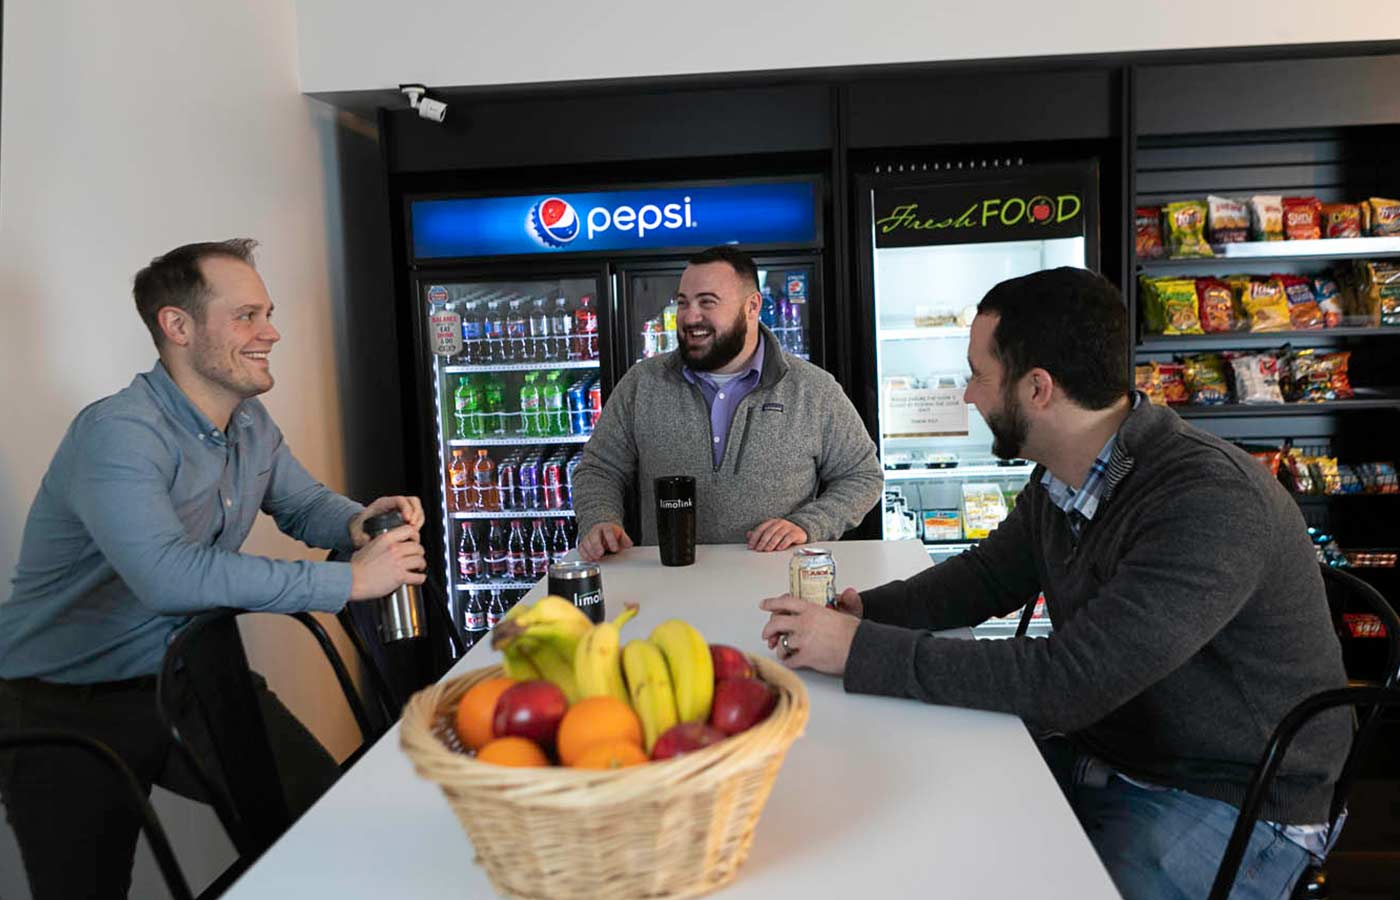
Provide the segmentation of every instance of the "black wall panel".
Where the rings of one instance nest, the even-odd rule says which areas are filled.
[[[820,85],[599,95],[573,95],[527,99],[472,100],[464,98],[451,102],[447,121],[441,125],[421,120],[413,111],[401,110],[389,114],[391,171],[398,173],[588,164],[624,161],[822,151],[833,146],[831,89]]]
[[[856,82],[850,88],[848,147],[852,148],[903,147],[956,143],[967,144],[1107,138],[1117,133],[1114,122],[1117,109],[1114,91],[1114,70],[1074,72],[1011,72],[957,73],[918,79]]]
[[[1299,58],[1260,62],[1143,67],[1138,71],[1138,133],[1142,135],[1302,129],[1400,123],[1400,55],[1317,59]]]

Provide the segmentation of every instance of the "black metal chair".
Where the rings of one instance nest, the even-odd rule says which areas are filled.
[[[174,900],[192,900],[192,892],[176,860],[167,836],[140,782],[118,755],[103,743],[83,735],[55,730],[9,730],[0,732],[0,750],[14,750],[24,748],[47,748],[68,747],[86,752],[110,768],[116,778],[121,782],[131,808],[137,812],[141,820],[141,826],[169,892]]]
[[[157,683],[157,702],[163,720],[183,756],[206,791],[219,818],[240,855],[240,864],[249,864],[290,826],[292,818],[236,621],[245,610],[223,609],[201,614],[180,630],[168,647]],[[330,664],[365,741],[340,768],[348,768],[382,732],[374,727],[344,664],[326,632],[308,612],[289,615],[311,632]],[[189,738],[195,730],[207,736],[208,745],[195,746]]]
[[[1349,687],[1318,693],[1301,701],[1284,718],[1275,731],[1255,771],[1209,895],[1209,900],[1226,900],[1232,890],[1262,802],[1292,740],[1303,726],[1322,712],[1347,705],[1356,711],[1354,738],[1334,789],[1328,822],[1334,828],[1345,807],[1358,764],[1373,738],[1381,710],[1400,706],[1400,619],[1382,594],[1370,584],[1345,571],[1323,566],[1324,581],[1353,601],[1370,609],[1383,623],[1389,650],[1381,684],[1362,685],[1353,681]],[[1319,900],[1327,896],[1326,875],[1322,866],[1308,866],[1294,888],[1293,898]]]

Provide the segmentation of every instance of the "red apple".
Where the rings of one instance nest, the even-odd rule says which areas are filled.
[[[725,739],[726,735],[704,723],[696,721],[678,724],[670,728],[659,736],[653,748],[651,756],[652,760],[667,759],[700,749]]]
[[[714,678],[717,683],[724,680],[740,678],[753,678],[756,674],[753,666],[746,655],[741,651],[733,646],[718,644],[711,644],[710,648],[713,664]]]
[[[764,720],[772,712],[777,700],[776,692],[767,684],[755,678],[741,678],[722,681],[716,685],[710,721],[710,725],[726,735],[733,735],[741,732]]]
[[[493,728],[495,737],[517,736],[527,738],[548,747],[553,745],[558,727],[568,707],[567,698],[559,687],[552,682],[541,680],[522,681],[506,689],[499,698],[494,711]]]

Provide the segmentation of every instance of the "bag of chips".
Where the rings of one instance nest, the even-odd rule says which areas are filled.
[[[1316,300],[1310,280],[1301,276],[1281,275],[1275,277],[1283,287],[1289,308],[1291,328],[1295,330],[1306,330],[1323,328],[1325,323],[1324,314]]]
[[[1197,311],[1195,283],[1189,279],[1163,279],[1142,279],[1146,303],[1145,316],[1149,329],[1156,333],[1166,335],[1203,334]]]
[[[1207,204],[1202,201],[1195,200],[1170,203],[1163,207],[1168,255],[1173,258],[1188,258],[1213,257],[1214,253],[1205,239],[1205,229],[1208,212]]]
[[[1341,493],[1340,467],[1336,458],[1330,457],[1308,457],[1307,462],[1314,479],[1314,485],[1316,492],[1324,494],[1336,494]]]
[[[1292,197],[1283,199],[1283,220],[1285,237],[1289,240],[1313,240],[1321,238],[1321,203],[1314,197]]]
[[[1400,235],[1400,200],[1396,200],[1372,197],[1364,205],[1365,210],[1368,214],[1367,219],[1366,233],[1372,236],[1393,236]]]
[[[1288,386],[1288,399],[1297,402],[1320,402],[1350,399],[1354,396],[1348,373],[1350,351],[1319,354],[1312,348],[1293,351],[1290,363],[1291,376]]]
[[[1255,241],[1275,241],[1284,239],[1283,220],[1283,198],[1278,195],[1256,195],[1250,199],[1251,233]]]
[[[1342,464],[1338,464],[1339,484],[1338,493],[1345,494],[1360,494],[1366,491],[1365,485],[1358,467]]]
[[[1212,195],[1207,198],[1210,243],[1214,245],[1247,241],[1249,233],[1250,219],[1248,207],[1242,202]]]
[[[1321,208],[1323,220],[1323,237],[1328,239],[1361,237],[1362,231],[1361,208],[1355,204],[1338,203],[1340,204],[1323,204]]]
[[[1183,367],[1183,376],[1190,403],[1197,405],[1218,405],[1228,403],[1230,399],[1229,387],[1223,358],[1217,353],[1201,353],[1187,356],[1182,359]]]
[[[1157,259],[1165,255],[1161,223],[1161,206],[1137,207],[1135,211],[1135,254],[1137,259]]]
[[[1158,405],[1167,405],[1161,382],[1157,363],[1150,362],[1143,364],[1139,364],[1134,367],[1136,389],[1143,392],[1151,403]]]
[[[1291,482],[1291,489],[1298,494],[1312,494],[1316,492],[1316,485],[1304,454],[1296,448],[1287,448],[1284,453],[1283,460],[1283,470],[1287,476],[1286,480]]]
[[[1229,359],[1233,371],[1236,402],[1244,404],[1284,403],[1279,384],[1278,367],[1278,357],[1272,353],[1230,354]]]
[[[1260,461],[1270,472],[1273,477],[1277,478],[1279,474],[1281,459],[1284,452],[1280,449],[1249,451],[1250,455]]]
[[[1289,308],[1282,284],[1275,280],[1256,280],[1250,279],[1242,285],[1241,304],[1248,316],[1251,330],[1257,332],[1285,331],[1290,329],[1291,323]]]
[[[1184,378],[1184,364],[1177,362],[1165,363],[1154,363],[1164,398],[1168,405],[1179,405],[1189,402],[1189,397]]]
[[[1376,318],[1381,325],[1400,325],[1400,264],[1385,261],[1363,263],[1364,288],[1368,293],[1368,306],[1372,306],[1376,311]]]
[[[1324,317],[1324,326],[1328,328],[1337,327],[1343,324],[1343,309],[1341,292],[1335,280],[1329,277],[1316,277],[1313,282],[1314,296]]]
[[[1232,332],[1241,329],[1245,324],[1237,312],[1233,293],[1229,285],[1217,279],[1209,278],[1196,279],[1196,289],[1199,320],[1202,330],[1208,333]]]

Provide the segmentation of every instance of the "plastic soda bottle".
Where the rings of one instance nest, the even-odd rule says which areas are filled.
[[[520,433],[526,436],[543,436],[537,429],[542,406],[540,390],[537,380],[539,374],[535,372],[529,372],[525,376],[520,392]]]
[[[500,510],[499,494],[496,484],[496,463],[489,457],[487,449],[479,449],[473,468],[473,476],[472,480],[478,494],[478,501],[481,509],[489,511]]]

